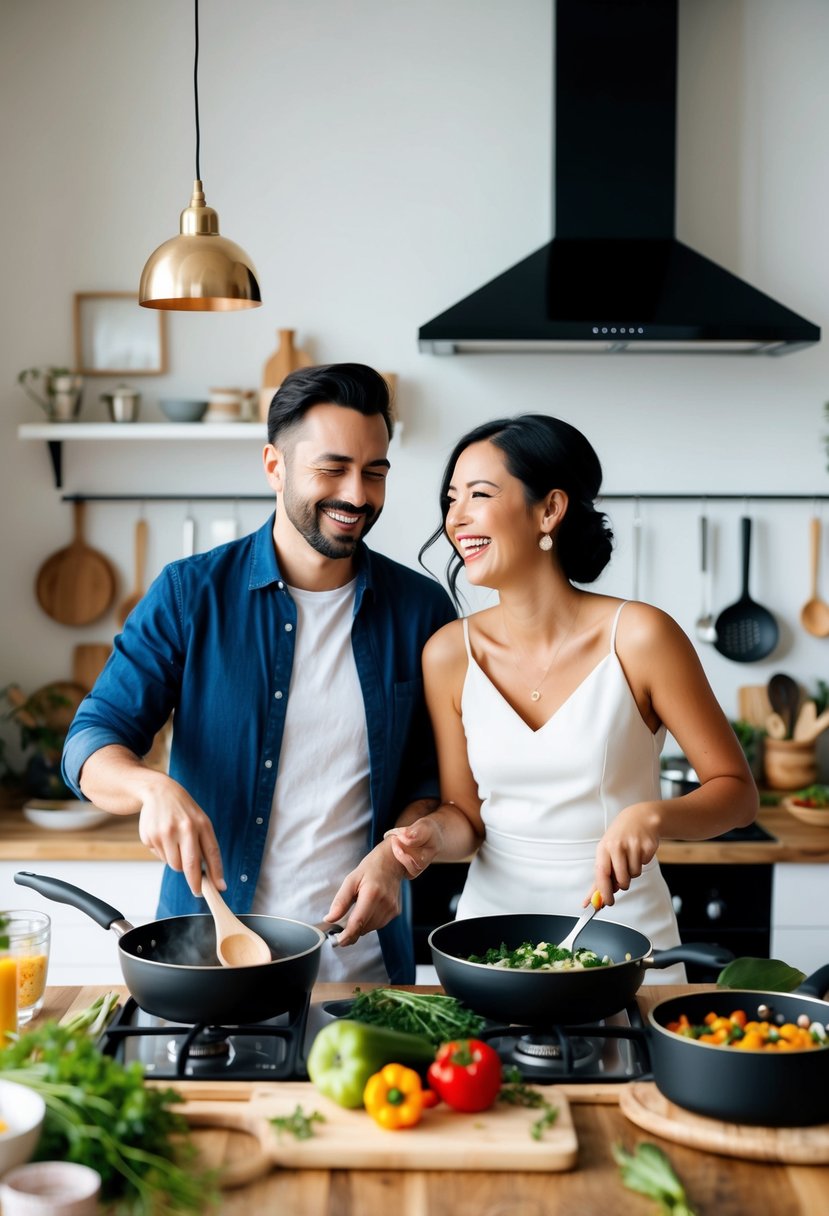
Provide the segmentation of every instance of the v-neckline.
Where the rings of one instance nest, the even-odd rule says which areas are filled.
[[[602,666],[611,658],[617,657],[615,650],[610,651],[603,656],[584,678],[558,706],[549,717],[538,728],[532,727],[514,707],[486,672],[471,652],[471,647],[469,658],[486,682],[527,731],[534,735],[540,734],[559,714]]]

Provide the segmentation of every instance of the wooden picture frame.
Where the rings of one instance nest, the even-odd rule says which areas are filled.
[[[83,292],[74,295],[75,372],[88,376],[128,377],[164,374],[167,370],[166,318],[162,311],[140,308],[137,292]]]

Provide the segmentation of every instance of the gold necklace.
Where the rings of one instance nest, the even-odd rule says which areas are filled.
[[[571,635],[579,616],[582,601],[580,600],[577,610],[569,627],[556,649],[536,686],[527,688],[532,702],[538,702],[542,695],[541,690],[554,663],[565,643]],[[526,675],[519,665],[514,652],[522,653],[512,640],[508,630],[502,604],[501,606],[502,624],[510,656],[522,680],[526,683]]]

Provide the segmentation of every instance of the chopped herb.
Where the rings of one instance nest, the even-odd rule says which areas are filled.
[[[269,1121],[274,1127],[281,1140],[283,1132],[291,1134],[298,1140],[308,1140],[315,1134],[313,1124],[326,1122],[325,1117],[318,1110],[306,1115],[299,1103],[291,1116],[273,1117]]]
[[[695,1216],[688,1203],[685,1191],[666,1154],[655,1145],[645,1142],[639,1144],[632,1155],[620,1143],[612,1147],[613,1156],[620,1168],[624,1185],[632,1190],[647,1196],[659,1203],[663,1216]]]
[[[558,1109],[547,1102],[540,1092],[525,1083],[518,1067],[512,1067],[505,1072],[505,1081],[499,1092],[498,1099],[511,1105],[539,1109],[543,1112],[530,1126],[530,1134],[533,1139],[540,1140],[545,1129],[553,1125],[558,1116]]]
[[[364,992],[359,987],[354,990],[354,999],[348,1016],[353,1020],[383,1026],[393,1030],[424,1036],[436,1047],[449,1040],[477,1038],[485,1026],[485,1019],[467,1008],[455,998],[442,994],[413,993],[393,988],[380,988]]]
[[[558,1109],[546,1103],[544,1112],[531,1126],[530,1133],[533,1139],[538,1140],[542,1139],[544,1131],[555,1123],[559,1113]]]
[[[499,947],[491,948],[481,955],[473,954],[468,956],[468,962],[483,964],[503,969],[544,970],[563,970],[586,969],[610,965],[612,961],[607,955],[601,957],[588,948],[577,947],[575,951],[563,949],[552,943],[542,942],[534,945],[530,942],[524,942],[515,949],[510,949],[503,941]]]

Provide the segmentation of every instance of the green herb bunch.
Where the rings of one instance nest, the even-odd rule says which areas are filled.
[[[183,1099],[174,1091],[145,1087],[140,1063],[125,1065],[102,1053],[84,1031],[47,1021],[0,1051],[0,1077],[31,1087],[46,1100],[46,1116],[35,1158],[42,1160],[63,1160],[85,1164],[101,1174],[103,1200],[115,1203],[115,1211],[137,1216],[178,1216],[205,1212],[215,1192],[214,1178],[191,1168],[196,1151],[188,1137],[186,1120],[169,1108]]]
[[[354,1000],[348,1016],[353,1020],[384,1026],[390,1029],[425,1036],[437,1047],[448,1041],[478,1037],[485,1024],[485,1019],[468,1009],[455,998],[442,994],[414,993],[392,988],[382,988],[366,991],[356,988],[354,992]]]

